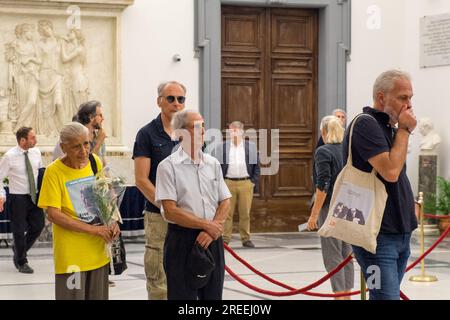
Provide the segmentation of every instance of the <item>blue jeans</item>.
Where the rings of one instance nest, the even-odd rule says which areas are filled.
[[[405,233],[403,234],[379,234],[377,238],[377,243],[376,254],[373,254],[360,247],[353,246],[353,250],[355,257],[364,273],[370,295],[370,300],[400,300],[400,284],[404,275],[410,253],[410,243],[411,233]]]

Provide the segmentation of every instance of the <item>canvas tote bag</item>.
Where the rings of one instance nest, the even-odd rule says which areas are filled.
[[[372,117],[370,115],[360,114],[355,119],[350,127],[348,158],[346,164],[338,176],[335,183],[327,217],[318,234],[323,237],[332,237],[362,248],[374,254],[376,253],[377,241],[376,241],[381,225],[387,199],[387,195],[384,184],[376,177],[377,173],[374,168],[369,174],[354,167],[352,161],[352,151],[351,153],[353,128],[359,117],[364,116]]]

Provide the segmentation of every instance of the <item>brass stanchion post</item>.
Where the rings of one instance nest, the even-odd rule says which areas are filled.
[[[421,250],[421,254],[422,256],[425,251],[424,244],[424,223],[423,202],[423,192],[419,192],[419,201],[418,199],[419,207],[420,231],[420,240]],[[412,276],[408,279],[411,281],[418,282],[434,282],[438,280],[436,276],[432,275],[426,275],[425,272],[425,259],[421,259],[421,273],[420,275]]]
[[[360,276],[360,290],[361,300],[367,300],[366,291],[366,284],[364,274],[362,270],[361,269]]]

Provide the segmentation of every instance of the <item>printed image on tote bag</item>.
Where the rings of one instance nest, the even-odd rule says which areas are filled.
[[[334,202],[335,206],[332,207],[333,217],[356,223],[361,225],[365,225],[371,209],[373,207],[374,195],[373,190],[368,189],[344,182],[341,186],[340,191]]]

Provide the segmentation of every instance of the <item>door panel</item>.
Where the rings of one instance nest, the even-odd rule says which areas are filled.
[[[317,129],[317,11],[306,9],[265,8],[222,6],[222,13],[222,129],[226,129],[232,121],[238,120],[244,123],[246,129],[268,129],[269,135],[266,139],[271,140],[270,129],[279,129],[279,147],[268,156],[279,156],[279,169],[277,174],[269,176],[260,176],[260,193],[255,196],[251,213],[252,231],[294,231],[297,224],[303,222],[309,214],[309,201],[313,192],[311,177],[313,152],[316,143]]]

